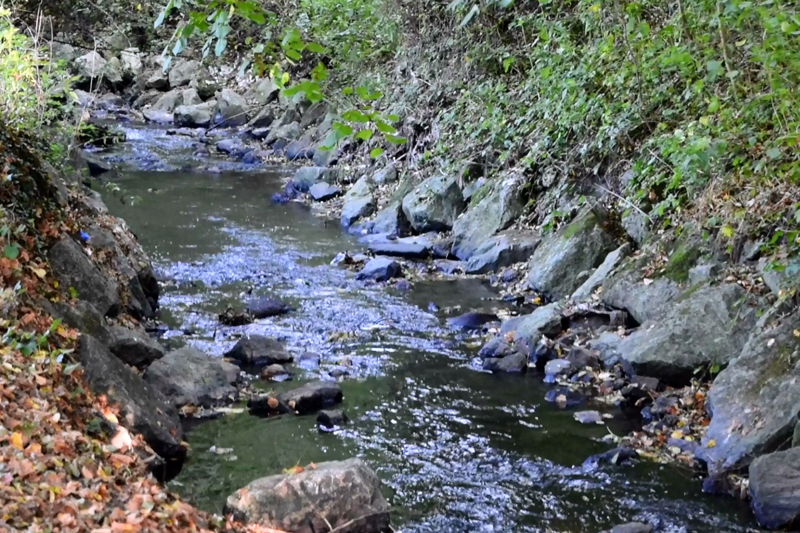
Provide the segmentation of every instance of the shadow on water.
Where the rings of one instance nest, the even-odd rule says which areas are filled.
[[[533,376],[497,376],[481,372],[474,361],[474,341],[445,329],[445,317],[428,312],[428,304],[486,310],[498,306],[491,288],[477,280],[417,283],[407,294],[358,284],[352,274],[327,265],[337,251],[359,249],[353,238],[299,204],[271,205],[269,196],[280,187],[291,168],[267,168],[245,172],[222,173],[123,171],[119,183],[126,195],[140,198],[134,204],[108,201],[112,212],[126,220],[170,283],[161,302],[169,333],[213,354],[223,354],[244,330],[282,338],[296,355],[310,350],[321,355],[320,366],[296,371],[298,380],[326,378],[332,369],[346,370],[351,377],[343,382],[344,408],[352,422],[336,434],[318,434],[313,416],[265,420],[240,413],[198,425],[187,437],[192,448],[189,460],[172,487],[186,499],[211,512],[221,512],[226,496],[254,479],[293,466],[360,455],[369,461],[384,481],[386,493],[393,506],[395,528],[410,532],[528,532],[551,531],[593,532],[634,518],[660,524],[660,531],[689,532],[748,531],[749,517],[734,502],[702,496],[696,479],[674,468],[648,464],[586,471],[581,465],[586,457],[609,448],[598,440],[609,431],[625,432],[624,423],[613,421],[607,426],[581,426],[571,418],[574,410],[559,410],[543,401],[547,387]],[[228,305],[242,302],[241,292],[252,289],[254,294],[275,294],[293,305],[294,313],[241,328],[219,327],[214,316]],[[145,151],[152,139],[134,129],[125,151]],[[191,158],[191,143],[179,144],[165,152],[178,161]],[[210,447],[233,448],[232,454],[209,453]],[[263,384],[279,391],[296,383]]]

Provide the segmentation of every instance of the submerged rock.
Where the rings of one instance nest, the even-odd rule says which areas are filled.
[[[680,301],[659,318],[645,323],[637,330],[620,342],[616,348],[622,358],[631,364],[636,373],[657,378],[670,385],[678,386],[687,383],[698,367],[714,364],[726,365],[739,354],[756,320],[755,309],[751,308],[754,298],[736,284],[705,287],[683,296]]]
[[[755,459],[749,468],[749,488],[751,500],[751,507],[760,526],[769,529],[776,529],[793,528],[800,517],[800,447],[763,456]]]
[[[288,313],[291,309],[287,304],[278,298],[267,296],[252,299],[248,304],[248,313],[257,319],[268,318]]]
[[[800,323],[800,312],[796,312],[784,319],[778,327],[754,334],[732,363],[718,375],[708,395],[707,407],[712,416],[702,447],[711,477],[746,468],[755,457],[775,451],[781,444],[790,440],[800,413],[800,337],[795,333]]]
[[[637,522],[630,522],[632,523],[623,524],[615,526],[610,530],[602,533],[653,533],[653,527],[648,524]]]
[[[292,356],[278,340],[259,335],[247,335],[241,338],[231,350],[224,355],[243,366],[263,366],[277,364],[281,365],[290,363],[294,360]]]
[[[545,401],[556,404],[562,408],[566,408],[580,405],[586,402],[586,396],[578,392],[563,387],[559,387],[548,391],[545,396]]]
[[[402,270],[398,262],[386,257],[375,257],[368,262],[361,271],[357,274],[356,279],[361,280],[387,281],[390,279],[401,276]]]
[[[238,392],[234,385],[239,370],[232,371],[230,364],[217,357],[210,356],[192,347],[185,347],[168,354],[151,365],[144,374],[144,380],[163,393],[176,408],[186,405],[210,407],[237,400]]]
[[[79,343],[78,355],[90,390],[97,395],[106,394],[110,404],[116,404],[120,407],[119,419],[128,429],[141,434],[150,447],[161,457],[180,465],[186,457],[186,450],[181,444],[183,432],[177,410],[161,392],[147,383],[98,341],[89,335],[81,335]]]
[[[618,447],[596,455],[591,456],[584,461],[583,466],[584,468],[595,467],[604,464],[616,465],[623,464],[630,461],[638,456],[635,450],[630,447]]]
[[[243,522],[295,533],[310,533],[333,530],[339,533],[381,533],[389,528],[390,508],[380,491],[380,479],[362,460],[353,458],[345,461],[320,463],[299,473],[276,475],[256,480],[228,497],[224,512],[232,514],[234,519]]]
[[[341,426],[348,422],[348,417],[340,410],[324,410],[319,412],[316,421],[320,430],[325,430],[329,431],[338,426]]]
[[[432,231],[447,231],[451,229],[456,219],[466,206],[461,189],[459,187],[455,176],[435,176],[424,181],[412,190],[402,201],[402,207],[407,219],[416,232],[421,233]]]
[[[513,353],[513,354],[500,358],[485,358],[482,365],[484,370],[488,370],[494,372],[517,373],[525,372],[528,365],[528,361],[526,356],[520,353]]]
[[[497,315],[492,313],[487,313],[469,312],[447,320],[448,326],[459,329],[472,330],[481,329],[485,324],[498,321],[499,319]]]
[[[584,210],[569,224],[556,233],[546,237],[534,252],[529,264],[529,284],[531,288],[557,297],[570,296],[583,282],[577,276],[580,272],[590,270],[599,265],[609,252],[614,249],[614,240],[603,228],[599,217],[591,210]]]
[[[574,419],[582,424],[605,424],[602,415],[597,411],[581,411],[573,414]]]

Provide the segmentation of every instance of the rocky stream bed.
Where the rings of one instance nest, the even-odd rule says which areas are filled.
[[[352,257],[368,247],[323,214],[299,202],[274,202],[272,197],[297,171],[284,165],[248,165],[197,152],[198,142],[191,137],[168,135],[165,129],[124,126],[127,142],[101,155],[119,170],[114,181],[127,201],[105,194],[110,212],[124,219],[152,258],[161,284],[159,342],[171,349],[189,346],[223,358],[241,339],[261,335],[279,340],[294,361],[265,380],[249,374],[249,394],[268,393],[278,407],[265,406],[266,413],[279,412],[287,392],[317,380],[339,384],[346,421],[318,422],[313,405],[307,415],[253,416],[243,401],[228,405],[213,417],[198,420],[195,408],[183,407],[186,438],[191,447],[185,465],[169,487],[200,508],[219,514],[235,491],[264,476],[313,469],[315,464],[360,457],[379,475],[397,532],[489,532],[598,531],[636,520],[664,532],[752,532],[752,519],[746,503],[705,495],[692,469],[646,461],[627,462],[614,450],[602,462],[585,460],[615,449],[616,438],[640,427],[641,420],[627,411],[542,380],[538,373],[490,373],[479,350],[486,340],[480,331],[454,327],[451,319],[469,311],[489,315],[489,328],[502,328],[496,318],[522,315],[543,305],[500,296],[515,280],[433,274],[425,261],[405,261],[404,268],[411,283],[379,283],[358,279],[352,270],[330,264],[341,251]],[[279,298],[290,311],[239,326],[220,324],[219,315],[261,297]],[[565,369],[548,368],[554,382]],[[167,369],[166,380],[180,370]],[[542,322],[529,327],[547,330]]]

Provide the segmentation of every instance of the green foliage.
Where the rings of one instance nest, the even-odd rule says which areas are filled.
[[[50,122],[58,112],[55,99],[63,96],[67,89],[66,76],[62,69],[48,60],[46,50],[39,47],[33,38],[22,33],[14,26],[11,12],[0,3],[0,114],[8,125],[28,129],[40,127]]]

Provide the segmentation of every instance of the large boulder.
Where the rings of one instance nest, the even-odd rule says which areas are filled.
[[[160,69],[152,73],[145,83],[145,89],[154,89],[160,91],[167,90],[169,87],[169,81],[167,75]]]
[[[637,374],[654,377],[670,385],[679,386],[687,383],[697,369],[712,364],[726,365],[740,353],[756,320],[753,297],[736,284],[726,284],[719,286],[705,286],[684,295],[660,318],[643,323],[640,328],[624,339],[617,348],[621,357],[631,364]]]
[[[718,375],[708,395],[707,408],[712,417],[702,448],[711,477],[746,468],[754,458],[776,450],[791,439],[800,411],[800,335],[796,335],[800,322],[800,312],[796,311],[776,327],[755,333],[731,364]]]
[[[203,68],[201,64],[195,60],[179,60],[171,68],[168,75],[170,87],[174,89],[187,85],[197,76]]]
[[[225,354],[225,357],[232,359],[243,366],[266,366],[274,364],[284,365],[293,362],[293,357],[280,342],[272,338],[265,337],[260,335],[247,335],[241,338],[231,350]]]
[[[173,116],[173,120],[176,127],[205,128],[209,127],[211,123],[214,110],[217,102],[213,100],[205,103],[194,105],[181,105],[174,109]]]
[[[111,342],[111,334],[103,316],[94,305],[82,300],[78,300],[68,303],[60,301],[53,302],[43,298],[37,301],[38,305],[49,315],[56,319],[60,320],[69,327],[74,328],[83,333],[93,336],[104,344]]]
[[[375,212],[375,202],[368,176],[364,175],[347,191],[344,197],[344,201],[341,214],[341,225],[347,229],[358,220],[371,215]]]
[[[628,258],[611,274],[607,276],[602,285],[601,300],[608,307],[625,310],[637,323],[641,323],[658,318],[670,308],[674,300],[681,295],[682,289],[676,282],[666,277],[644,278],[638,267],[640,262],[633,258]]]
[[[131,329],[121,326],[111,326],[109,330],[111,337],[108,346],[112,353],[127,365],[142,368],[146,367],[166,354],[166,349],[144,331]]]
[[[144,380],[158,390],[177,408],[187,405],[209,407],[226,403],[236,400],[238,393],[233,385],[236,380],[236,373],[232,372],[228,363],[217,357],[212,357],[192,347],[185,347],[169,353],[149,366],[144,375]]]
[[[121,61],[117,57],[113,57],[107,61],[103,73],[105,84],[113,89],[117,89],[121,88],[124,82],[123,69]]]
[[[512,175],[499,180],[494,184],[489,193],[459,217],[453,226],[454,242],[452,253],[459,259],[466,261],[476,254],[479,247],[495,234],[507,228],[521,215],[524,207],[522,189],[525,181],[518,175]]]
[[[400,236],[410,233],[410,225],[403,212],[401,200],[393,200],[377,213],[371,224],[372,232],[376,233],[393,234]],[[350,224],[372,210],[371,206],[373,202],[365,201],[360,204],[352,203],[347,220]],[[342,224],[344,225],[346,217],[342,217]]]
[[[84,375],[92,393],[106,395],[110,404],[119,406],[119,421],[133,432],[140,433],[151,448],[159,455],[180,465],[186,457],[186,450],[181,444],[183,432],[177,410],[170,403],[161,392],[148,384],[137,374],[109,351],[102,343],[88,335],[81,335],[78,352]]]
[[[516,230],[507,230],[489,239],[477,248],[466,264],[465,271],[470,274],[481,274],[495,272],[504,267],[528,260],[539,245],[542,240],[536,235],[528,232]]]
[[[229,496],[225,508],[225,513],[232,513],[234,519],[246,523],[251,523],[273,529],[295,533],[312,533],[324,531],[335,531],[339,533],[379,533],[389,529],[390,508],[380,490],[380,480],[362,459],[355,458],[338,462],[323,462],[298,474],[280,474],[256,480]]]
[[[787,529],[796,530],[798,517],[800,519],[800,448],[796,447],[788,450],[771,454],[756,458],[749,468],[749,486],[751,501],[751,507],[759,524],[763,527],[769,529]]]
[[[544,238],[533,254],[529,263],[529,274],[528,281],[531,288],[559,298],[572,294],[583,282],[578,277],[579,273],[590,270],[600,265],[607,254],[615,248],[614,239],[604,230],[599,216],[590,210],[585,210],[578,214],[577,218],[559,231]]]
[[[236,127],[243,126],[248,123],[248,115],[249,109],[245,99],[240,95],[229,89],[223,89],[220,93],[214,115],[214,120],[215,124],[226,127]]]
[[[49,250],[48,257],[52,270],[62,286],[66,288],[74,288],[79,298],[88,302],[104,315],[116,315],[121,309],[122,305],[116,284],[113,280],[106,276],[97,268],[78,243],[69,237],[64,237]]]
[[[442,175],[429,178],[418,185],[403,199],[402,206],[406,217],[415,231],[421,233],[432,231],[447,231],[451,229],[456,219],[466,206],[461,189],[455,176]]]
[[[248,302],[247,309],[249,314],[258,319],[268,318],[288,313],[291,309],[289,305],[277,297],[267,296],[262,296],[253,299]]]
[[[140,54],[137,49],[128,49],[124,50],[120,53],[120,57],[122,69],[122,74],[125,79],[131,80],[143,73],[144,67]]]
[[[149,108],[144,110],[143,114],[146,119],[152,122],[161,123],[171,122],[173,119],[173,113],[176,108],[183,105],[183,101],[184,95],[182,90],[174,89],[165,93]]]

